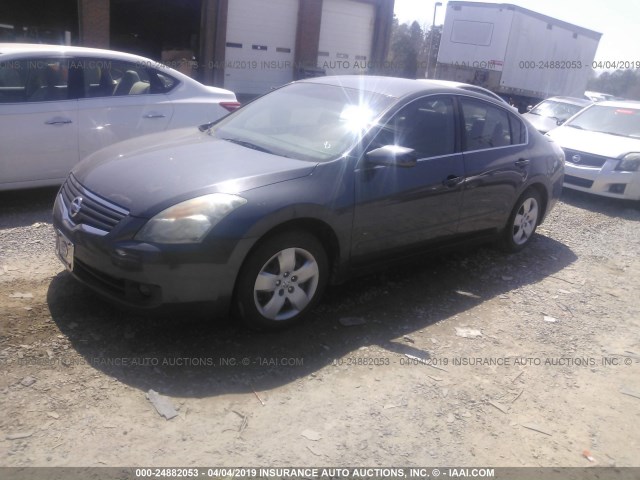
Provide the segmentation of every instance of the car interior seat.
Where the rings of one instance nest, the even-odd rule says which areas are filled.
[[[129,95],[131,90],[134,85],[140,82],[140,78],[137,72],[133,70],[127,70],[116,87],[114,93],[114,95],[118,96],[123,95]]]

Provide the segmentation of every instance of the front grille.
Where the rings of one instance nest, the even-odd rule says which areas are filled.
[[[72,202],[77,198],[81,198],[81,207],[79,211],[76,215],[70,218],[76,224],[81,224],[89,226],[108,233],[124,218],[129,214],[128,210],[115,204],[106,200],[82,186],[73,175],[70,175],[61,190],[62,199],[67,210],[71,212]]]
[[[564,150],[567,164],[568,163],[576,165],[590,167],[601,168],[609,158],[601,156],[583,152],[573,150],[564,148]]]
[[[593,181],[565,174],[564,179],[564,183],[565,183],[578,186],[585,188],[591,188],[593,184]]]

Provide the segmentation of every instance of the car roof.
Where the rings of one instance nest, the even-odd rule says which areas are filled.
[[[61,45],[26,43],[0,43],[0,53],[15,53],[41,51],[63,53],[75,52],[104,53],[113,52],[109,50],[95,48],[63,45]]]
[[[0,56],[20,54],[39,55],[77,55],[88,56],[95,55],[103,58],[120,59],[127,59],[133,61],[142,61],[156,63],[156,62],[140,56],[118,51],[103,49],[84,47],[61,45],[39,44],[17,43],[0,43]]]
[[[567,103],[579,106],[585,106],[589,105],[593,102],[591,100],[574,97],[566,96],[554,96],[556,97],[551,97],[544,100],[541,103],[548,101],[556,101],[560,102]]]
[[[438,80],[433,81],[425,79],[411,79],[392,77],[360,75],[344,75],[336,76],[316,77],[299,81],[301,83],[314,83],[330,85],[359,90],[363,90],[396,98],[399,98],[415,94],[426,93],[458,93],[468,95],[478,99],[487,100],[504,107],[505,103],[481,93],[472,90],[468,90],[460,87],[467,85],[462,83],[446,84]]]
[[[479,93],[485,94],[501,101],[507,103],[504,99],[490,90],[480,86],[461,82],[445,80],[435,79],[425,80],[427,79],[421,79],[432,83],[437,84],[444,86],[451,87],[461,88],[465,90],[478,92]]]

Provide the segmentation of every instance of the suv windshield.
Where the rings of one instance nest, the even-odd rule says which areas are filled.
[[[545,117],[554,118],[562,122],[566,121],[569,118],[580,111],[584,107],[567,103],[554,101],[544,101],[529,112],[534,115],[539,115]]]
[[[394,98],[374,93],[336,86],[310,83],[298,83],[275,91],[258,99],[220,121],[211,128],[210,133],[216,137],[262,151],[292,158],[314,161],[327,161],[338,157],[348,151],[372,125],[379,115],[394,102]]]
[[[594,105],[565,125],[571,127],[591,131],[605,133],[613,135],[636,138],[640,138],[640,109],[634,108]]]

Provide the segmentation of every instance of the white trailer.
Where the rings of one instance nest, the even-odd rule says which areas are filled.
[[[511,4],[469,2],[465,1],[449,1],[439,48],[435,73],[436,78],[470,83],[485,87],[504,97],[511,97],[519,104],[533,104],[542,99],[558,95],[582,97],[584,93],[600,38],[600,33]]]

